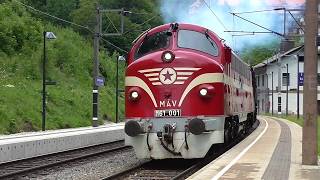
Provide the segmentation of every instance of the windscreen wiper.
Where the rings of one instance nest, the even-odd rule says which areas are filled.
[[[215,50],[216,48],[216,47],[214,43],[213,43],[211,38],[209,37],[208,30],[209,32],[208,28],[205,32],[205,35],[208,40],[210,43],[214,48]]]
[[[145,31],[133,41],[132,40],[132,44],[136,43],[136,41],[142,37],[144,35],[145,35],[145,39],[146,38],[149,32],[150,28]]]
[[[166,33],[168,36],[172,36],[173,32],[174,32],[178,29],[179,25],[178,23],[171,23],[169,29]]]

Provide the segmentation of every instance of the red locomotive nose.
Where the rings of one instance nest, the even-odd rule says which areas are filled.
[[[179,50],[175,51],[165,51],[152,53],[145,56],[130,65],[127,70],[126,79],[126,115],[131,118],[138,117],[149,117],[168,116],[170,115],[181,116],[214,115],[223,114],[223,106],[219,106],[211,108],[217,104],[223,104],[224,91],[223,86],[223,71],[221,65],[217,62],[207,57],[187,51]],[[175,59],[169,63],[163,61],[167,52],[167,59]]]

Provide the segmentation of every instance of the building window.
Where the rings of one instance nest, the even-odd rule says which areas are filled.
[[[264,83],[265,79],[263,74],[262,77],[262,85],[264,88],[265,81]]]
[[[289,87],[290,83],[290,73],[282,73],[282,82],[283,86],[287,86],[288,85]]]
[[[260,85],[260,79],[258,75],[257,77],[257,87],[261,86]]]
[[[320,86],[320,73],[318,73],[317,76],[317,85]]]
[[[264,111],[264,105],[265,107],[264,100],[263,98],[262,100],[262,104],[261,108],[262,106],[262,111]]]
[[[281,112],[281,97],[278,97],[278,112]]]

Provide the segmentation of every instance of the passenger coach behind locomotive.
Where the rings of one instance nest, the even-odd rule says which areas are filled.
[[[195,25],[175,23],[163,25],[147,31],[136,40],[129,54],[125,80],[125,102],[126,106],[125,143],[133,146],[138,158],[151,158],[155,159],[174,158],[203,158],[213,144],[228,142],[240,133],[245,131],[253,122],[254,103],[253,98],[252,80],[250,68],[244,63],[210,30]]]

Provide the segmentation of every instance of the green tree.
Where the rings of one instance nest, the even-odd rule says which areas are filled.
[[[0,51],[8,55],[10,55],[24,51],[28,51],[29,53],[33,50],[35,50],[38,44],[41,40],[41,36],[38,35],[42,33],[42,28],[40,22],[35,20],[27,13],[23,7],[19,6],[13,2],[8,2],[6,3],[2,3],[0,7]]]
[[[108,41],[126,50],[129,50],[131,46],[131,42],[141,33],[147,29],[152,27],[157,26],[163,23],[158,4],[158,0],[103,0],[99,1],[95,0],[94,1],[88,0],[80,0],[80,4],[78,9],[74,10],[71,15],[74,22],[88,27],[93,31],[95,23],[96,5],[99,2],[101,9],[119,9],[124,8],[124,10],[132,12],[125,17],[124,30],[125,33],[121,36],[108,37]],[[110,33],[115,33],[120,30],[120,15],[114,12],[110,13],[102,13],[102,28],[103,32]],[[110,51],[118,50],[106,43],[102,43],[102,46],[106,47]],[[89,32],[81,31],[87,35],[93,35]]]
[[[94,27],[96,19],[95,20],[96,8],[97,0],[80,0],[78,8],[71,12],[71,17],[72,21],[78,24],[80,24],[87,27],[92,30],[94,29]],[[82,29],[78,29],[82,34],[87,35],[92,35],[91,33],[86,30]]]
[[[277,41],[272,41],[272,42],[265,44],[261,44],[248,46],[242,50],[241,55],[242,59],[246,62],[249,63],[249,61],[251,65],[255,65],[270,57],[276,53],[279,47],[279,42]]]
[[[79,7],[79,0],[34,0],[26,0],[26,4],[27,4],[35,8],[43,11],[55,16],[62,18],[66,20],[71,20],[71,12]],[[61,22],[48,18],[46,19],[49,21],[54,22],[60,24]]]

